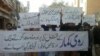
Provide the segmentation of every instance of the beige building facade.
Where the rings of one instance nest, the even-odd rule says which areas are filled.
[[[71,6],[76,7],[82,7],[83,10],[85,14],[94,14],[98,12],[100,12],[100,3],[99,5],[100,1],[100,0],[72,0],[75,2],[71,4],[74,4]]]
[[[7,26],[5,26],[9,23],[11,23],[13,25],[17,22],[16,18],[15,15],[16,17],[15,13],[12,12],[16,11],[16,6],[15,8],[16,4],[16,0],[0,0],[0,30],[6,30]],[[15,3],[14,4],[14,2],[15,2]]]

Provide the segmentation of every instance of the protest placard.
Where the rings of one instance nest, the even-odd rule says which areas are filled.
[[[60,25],[60,18],[61,14],[60,16],[61,9],[55,8],[41,8],[40,11],[40,24],[43,25]]]
[[[81,21],[82,15],[83,11],[82,13],[82,8],[78,7],[65,7],[67,8],[62,8],[62,20],[63,24],[68,23],[75,23],[77,26]]]
[[[80,14],[75,13],[71,14],[73,13],[68,13],[64,15],[63,14],[62,20],[63,24],[68,23],[75,23],[77,25],[81,22],[81,18],[82,18]]]
[[[43,15],[41,16],[40,17],[40,24],[43,25],[49,25],[47,24],[52,25],[60,25],[60,15]]]
[[[86,31],[47,31],[49,32],[45,31],[34,31],[36,32],[28,31],[0,31],[0,39],[1,37],[0,42],[0,51],[3,52],[13,52],[11,53],[16,52],[41,52],[56,51],[87,51],[88,49],[88,32]]]
[[[92,26],[95,26],[96,24],[96,20],[94,15],[85,15],[83,19],[82,18],[82,23],[85,23],[86,22]]]
[[[56,15],[60,14],[61,10],[61,8],[40,8],[40,15]]]
[[[64,7],[66,8],[62,8],[62,14],[73,13],[75,13],[82,14],[83,12],[81,7]]]
[[[23,28],[40,28],[40,25],[38,13],[20,13],[19,16],[20,14],[19,25]]]

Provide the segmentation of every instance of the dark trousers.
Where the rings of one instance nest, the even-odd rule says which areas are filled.
[[[92,56],[92,49],[87,50],[89,51],[82,51],[78,52],[80,53],[80,56]]]

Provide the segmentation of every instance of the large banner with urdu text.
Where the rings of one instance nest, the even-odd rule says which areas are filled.
[[[19,52],[41,52],[56,51],[87,51],[88,49],[88,32],[84,31],[54,31],[56,32],[50,31],[33,31],[35,32],[29,31],[0,31],[0,52],[16,52],[14,53]]]

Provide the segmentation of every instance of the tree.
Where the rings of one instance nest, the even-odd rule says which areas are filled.
[[[53,8],[58,8],[67,7],[67,6],[66,4],[65,6],[63,1],[57,3],[56,0],[48,7]]]

